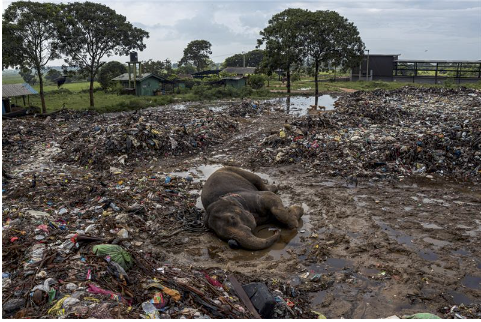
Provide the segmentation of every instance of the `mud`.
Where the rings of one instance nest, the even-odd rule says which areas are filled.
[[[192,239],[183,252],[164,252],[168,261],[208,267],[219,267],[265,278],[274,278],[288,281],[292,285],[313,289],[308,294],[312,310],[320,312],[329,318],[379,318],[395,315],[399,316],[421,312],[439,312],[442,308],[456,305],[478,303],[481,299],[481,233],[480,229],[481,207],[481,187],[474,183],[458,183],[441,178],[428,179],[424,176],[415,176],[395,181],[363,180],[354,186],[345,180],[315,173],[297,165],[265,167],[254,167],[245,152],[261,143],[260,134],[282,126],[289,115],[273,115],[242,121],[241,135],[237,135],[220,147],[201,157],[183,160],[188,173],[202,182],[221,165],[236,165],[255,172],[271,183],[279,184],[279,193],[287,205],[302,204],[306,212],[297,232],[283,230],[281,238],[271,249],[255,252],[231,249],[210,232]],[[270,237],[269,225],[258,227],[256,234],[262,237]],[[319,273],[322,283],[312,287]]]
[[[232,250],[211,232],[195,232],[181,231],[173,237],[181,247],[167,247],[152,238],[145,238],[142,251],[162,260],[166,264],[184,265],[202,268],[220,268],[264,280],[274,280],[296,286],[310,303],[311,310],[320,312],[328,318],[379,318],[425,312],[438,313],[453,305],[481,303],[481,186],[475,182],[460,183],[436,176],[416,175],[397,180],[361,178],[354,184],[342,178],[315,172],[304,164],[275,164],[263,168],[251,157],[251,151],[260,146],[264,137],[296,119],[297,113],[264,113],[256,118],[239,118],[238,131],[219,145],[210,147],[198,154],[143,161],[132,171],[159,173],[192,180],[193,187],[189,192],[190,196],[197,199],[196,207],[202,210],[199,188],[214,171],[225,165],[238,166],[256,173],[268,182],[279,186],[279,194],[286,205],[301,204],[306,211],[296,232],[282,229],[280,241],[269,249],[261,251]],[[54,144],[45,149],[43,143],[33,144],[31,161],[28,166],[9,166],[18,173],[46,170],[51,166],[48,162],[57,148]],[[271,236],[273,225],[262,225],[254,232],[261,237]],[[88,171],[78,166],[76,177],[85,176]],[[161,109],[195,108],[176,105]],[[212,107],[207,104],[195,107]],[[50,171],[62,172],[61,168]]]

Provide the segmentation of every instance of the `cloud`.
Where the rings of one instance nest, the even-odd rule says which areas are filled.
[[[311,10],[333,10],[338,12],[356,25],[368,49],[373,53],[401,53],[403,58],[433,59],[481,59],[481,30],[480,26],[481,4],[479,0],[452,1],[448,0],[376,0],[274,1],[213,0],[209,1],[152,1],[135,2],[124,0],[95,0],[108,6],[124,16],[136,26],[149,31],[151,37],[146,40],[147,49],[138,56],[143,60],[169,58],[173,61],[179,61],[187,43],[196,39],[204,39],[212,42],[213,60],[221,62],[229,55],[254,49],[259,33],[267,24],[271,16],[288,8],[301,8]],[[3,1],[4,8],[12,1]]]

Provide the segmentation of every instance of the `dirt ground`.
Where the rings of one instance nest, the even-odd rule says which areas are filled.
[[[222,165],[233,165],[252,170],[280,187],[279,193],[287,205],[300,204],[306,211],[303,222],[297,233],[284,230],[281,240],[271,249],[255,252],[232,250],[210,233],[191,238],[180,252],[163,252],[169,261],[209,267],[219,267],[267,278],[272,277],[289,280],[294,285],[299,285],[319,273],[325,280],[320,289],[309,292],[312,309],[322,313],[329,318],[380,318],[396,315],[400,316],[423,312],[435,313],[444,307],[463,304],[479,303],[481,299],[481,186],[470,183],[458,183],[439,178],[414,177],[398,181],[381,181],[359,180],[357,186],[344,180],[309,171],[297,165],[250,168],[249,158],[243,151],[260,143],[260,132],[266,132],[266,128],[278,129],[285,123],[285,117],[268,116],[243,123],[242,138],[236,137],[203,157],[183,160],[180,168],[194,174],[197,167],[209,174]],[[265,238],[270,234],[264,230],[258,233]]]
[[[436,175],[418,174],[396,178],[358,177],[354,180],[347,177],[329,175],[321,168],[302,163],[266,165],[255,158],[253,151],[261,147],[266,136],[297,120],[297,116],[272,111],[256,117],[238,117],[238,128],[228,138],[193,155],[184,154],[167,158],[139,160],[135,166],[121,168],[129,173],[156,171],[180,177],[193,176],[193,182],[189,191],[190,198],[197,201],[196,207],[202,208],[199,197],[202,184],[214,170],[226,165],[238,166],[253,171],[270,183],[279,185],[279,193],[286,205],[301,204],[305,211],[301,225],[296,231],[282,230],[281,240],[270,249],[254,252],[231,249],[211,232],[179,230],[169,238],[158,238],[141,231],[136,236],[142,239],[141,250],[166,264],[192,266],[200,269],[218,268],[258,279],[290,284],[302,292],[302,301],[308,301],[310,309],[321,313],[328,318],[381,318],[425,312],[441,315],[455,305],[471,305],[481,302],[481,187],[477,181],[458,181]],[[83,166],[57,163],[55,167],[34,165],[37,159],[49,159],[60,152],[54,144],[46,149],[44,142],[38,141],[29,148],[31,161],[8,164],[8,173],[26,172],[29,178],[34,169],[56,175],[62,172],[70,173],[69,181],[89,176],[89,170]],[[32,196],[33,190],[23,188],[3,196],[4,208],[15,206],[13,200],[22,194]],[[269,225],[258,227],[256,234],[263,237],[270,236]],[[29,207],[35,207],[44,202],[31,197]],[[65,189],[58,194],[69,194]]]

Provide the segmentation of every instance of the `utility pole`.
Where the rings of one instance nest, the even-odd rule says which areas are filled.
[[[367,50],[368,53],[367,58],[367,62],[366,73],[367,71],[366,76],[366,80],[369,81],[369,50]]]
[[[246,52],[242,51],[243,57],[243,67],[247,67],[245,65],[245,53]]]

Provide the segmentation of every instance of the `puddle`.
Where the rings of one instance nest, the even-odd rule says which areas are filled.
[[[380,217],[372,217],[375,222],[381,229],[387,233],[390,238],[394,238],[398,243],[405,245],[409,247],[414,247],[414,245],[412,241],[412,237],[408,235],[406,235],[392,228],[385,223],[378,218]]]
[[[352,262],[348,260],[344,259],[336,258],[328,258],[326,261],[309,266],[308,270],[309,268],[310,275],[326,273],[344,271],[342,270],[348,269],[352,266]]]
[[[462,248],[455,251],[452,251],[452,254],[457,255],[466,256],[471,255],[471,252],[468,251]]]
[[[438,255],[432,251],[430,250],[422,250],[418,252],[418,255],[422,258],[429,261],[434,261],[438,259]]]
[[[452,298],[455,305],[459,305],[461,304],[468,305],[475,302],[470,298],[470,297],[465,294],[459,292],[453,291],[449,291],[448,293]]]
[[[274,231],[270,228],[281,228],[280,238],[274,245],[267,249],[258,251],[250,251],[242,249],[232,250],[228,258],[229,261],[236,261],[243,262],[247,261],[258,260],[267,254],[272,260],[278,260],[284,257],[288,257],[295,253],[295,251],[302,243],[301,239],[309,237],[311,233],[312,227],[310,223],[310,215],[306,214],[299,220],[299,226],[297,230],[291,230],[277,226],[274,224],[267,224],[258,226],[254,231],[255,235],[262,238],[267,238],[273,235]],[[214,248],[209,249],[209,257],[212,259],[216,259],[219,257],[216,253]]]
[[[334,104],[338,98],[330,95],[318,95],[317,109],[311,109],[316,104],[316,100],[315,96],[295,96],[284,98],[269,100],[268,102],[285,106],[286,113],[291,114],[299,115],[299,116],[308,114],[310,110],[316,111],[325,111],[332,110],[335,108]]]
[[[423,239],[423,240],[434,245],[438,247],[443,247],[447,245],[452,244],[450,242],[439,240],[428,237],[427,237]]]
[[[462,285],[472,289],[481,289],[481,277],[480,277],[468,275],[461,280],[461,283]]]

